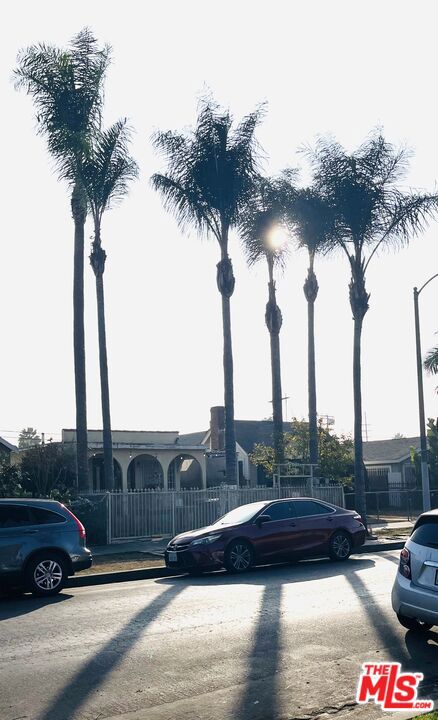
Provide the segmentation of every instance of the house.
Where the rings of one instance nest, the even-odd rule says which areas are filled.
[[[363,443],[364,463],[368,474],[368,490],[387,490],[393,487],[408,489],[414,487],[416,483],[414,468],[411,458],[411,449],[420,452],[420,437],[409,437],[407,438],[395,438],[386,440],[368,441]]]
[[[10,461],[12,453],[18,452],[18,447],[8,442],[4,438],[0,437],[0,462],[4,460]]]
[[[253,486],[272,484],[272,479],[268,479],[263,469],[252,464],[249,458],[256,444],[273,445],[273,422],[269,420],[235,420],[236,447],[239,485]],[[210,409],[210,429],[198,433],[184,434],[180,435],[180,443],[198,442],[204,446],[206,455],[206,463],[207,485],[213,487],[224,483],[226,474],[225,467],[225,410],[223,406],[215,406]],[[285,432],[292,432],[292,423],[284,422],[283,426]]]
[[[112,430],[115,485],[116,489],[127,490],[151,489],[178,490],[182,488],[206,488],[206,466],[205,445],[199,442],[199,436],[183,440],[177,431],[148,431]],[[89,482],[89,487],[81,490],[97,491],[106,489],[103,467],[103,437],[102,430],[88,430]],[[62,429],[62,442],[65,447],[76,445],[76,431],[72,429]]]

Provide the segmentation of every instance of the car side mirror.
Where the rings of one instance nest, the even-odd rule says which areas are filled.
[[[256,522],[257,522],[258,527],[260,527],[266,522],[272,521],[271,520],[271,516],[267,514],[263,514],[258,517]]]

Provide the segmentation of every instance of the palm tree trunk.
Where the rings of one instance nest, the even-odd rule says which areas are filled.
[[[114,489],[115,484],[110,410],[110,402],[108,368],[105,317],[104,292],[103,275],[105,266],[106,254],[100,245],[100,233],[96,244],[96,234],[95,240],[90,258],[90,262],[95,273],[96,287],[99,353],[103,433],[104,475],[106,489],[110,490]]]
[[[77,490],[88,489],[88,448],[87,425],[86,385],[84,314],[84,231],[86,216],[86,204],[81,189],[76,184],[72,194],[71,205],[74,222],[74,268],[73,289],[74,361],[76,412],[76,474]]]
[[[307,277],[304,286],[304,292],[308,305],[308,401],[309,423],[309,459],[311,464],[318,464],[318,435],[317,412],[316,387],[315,348],[314,311],[314,304],[319,290],[316,276],[313,270],[313,256],[310,252],[310,264]]]
[[[356,508],[361,516],[366,528],[368,529],[365,487],[365,477],[363,457],[362,418],[361,366],[361,339],[363,319],[368,309],[369,294],[365,290],[365,273],[364,264],[358,251],[355,256],[350,256],[350,262],[352,274],[349,290],[351,307],[353,312],[354,326],[353,367],[354,428],[354,464]]]
[[[232,264],[226,250],[222,250],[222,258],[217,267],[217,283],[222,299],[223,337],[224,396],[225,414],[225,446],[226,478],[228,484],[238,484],[237,463],[234,417],[233,359],[230,307],[230,298],[234,290],[235,281],[232,268]]]
[[[363,455],[362,422],[362,403],[361,380],[361,337],[363,321],[362,317],[356,317],[354,321],[353,371],[354,424],[354,464],[355,486],[355,501],[356,507],[367,528],[367,517]]]
[[[282,397],[281,372],[280,347],[280,340],[279,336],[282,323],[282,315],[276,301],[276,296],[275,283],[273,277],[273,265],[272,258],[267,256],[269,276],[269,298],[266,307],[265,320],[270,336],[271,364],[272,388],[273,422],[274,456],[274,462],[276,465],[284,463],[284,437],[283,430]]]

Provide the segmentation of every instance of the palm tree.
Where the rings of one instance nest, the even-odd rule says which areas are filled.
[[[424,367],[429,374],[434,375],[438,374],[438,345],[430,350],[428,352],[424,360]],[[438,387],[436,390],[438,391]]]
[[[103,276],[105,267],[106,255],[101,242],[101,228],[103,213],[127,194],[129,182],[138,176],[138,166],[128,153],[130,133],[125,120],[120,120],[106,130],[96,130],[93,135],[91,146],[86,158],[82,164],[80,178],[86,193],[94,225],[94,235],[90,260],[95,275],[96,285],[101,392],[103,427],[103,443],[105,486],[109,489],[114,488],[114,470],[111,427],[108,370],[106,338]]]
[[[284,445],[280,348],[280,332],[282,324],[282,314],[276,299],[276,286],[274,278],[274,266],[283,266],[286,250],[282,226],[284,215],[283,182],[266,178],[259,178],[255,190],[244,211],[239,226],[239,232],[243,241],[249,267],[251,267],[261,259],[266,258],[268,270],[268,300],[265,313],[265,320],[270,336],[273,416],[274,460],[275,465],[284,463]]]
[[[319,460],[318,445],[319,434],[318,429],[315,354],[314,306],[317,298],[319,288],[314,268],[315,255],[327,249],[329,243],[333,238],[335,213],[317,189],[312,187],[297,189],[291,184],[286,210],[287,220],[292,234],[297,238],[299,247],[307,248],[309,259],[309,266],[307,276],[303,287],[308,309],[308,391],[309,425],[309,459],[311,464],[318,464]],[[286,171],[286,178],[291,177],[290,171]]]
[[[233,364],[230,308],[230,299],[234,291],[235,281],[231,260],[228,253],[229,229],[237,224],[252,188],[257,169],[257,144],[255,138],[255,130],[261,118],[261,108],[250,114],[235,127],[230,113],[222,110],[209,99],[204,99],[201,104],[195,130],[186,134],[171,132],[158,132],[152,137],[155,146],[167,159],[167,174],[154,174],[151,179],[153,187],[162,194],[165,207],[175,215],[181,228],[195,227],[199,233],[212,236],[217,240],[220,251],[220,260],[217,265],[217,286],[222,298],[225,432],[226,478],[231,485],[237,482],[237,472],[234,413]]]
[[[315,150],[309,153],[313,168],[315,186],[331,206],[336,214],[336,230],[332,243],[344,252],[349,262],[351,277],[349,287],[349,296],[354,323],[353,369],[355,477],[356,505],[366,524],[366,504],[362,433],[361,348],[361,336],[364,317],[369,307],[369,294],[366,289],[366,272],[372,259],[383,246],[407,244],[411,236],[420,232],[438,209],[438,196],[400,189],[400,182],[406,174],[408,165],[408,152],[404,149],[397,149],[385,140],[380,133],[373,133],[354,153],[349,154],[336,142],[331,139],[319,141]]]
[[[20,52],[15,73],[16,87],[24,90],[32,97],[36,110],[38,133],[46,136],[49,151],[56,161],[56,168],[61,178],[67,177],[71,187],[71,206],[74,223],[74,274],[73,278],[74,352],[77,446],[76,451],[78,488],[88,488],[88,449],[87,434],[83,280],[84,272],[84,229],[87,212],[86,194],[80,179],[80,169],[88,150],[92,129],[99,123],[103,99],[103,82],[109,62],[109,45],[99,49],[96,39],[88,29],[84,29],[74,37],[69,48],[65,50],[45,44],[34,45]]]

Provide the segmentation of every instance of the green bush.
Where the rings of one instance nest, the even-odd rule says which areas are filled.
[[[92,500],[82,496],[68,503],[69,508],[78,518],[83,524],[85,528],[87,537],[87,544],[94,545],[107,545],[107,495],[96,495]]]

